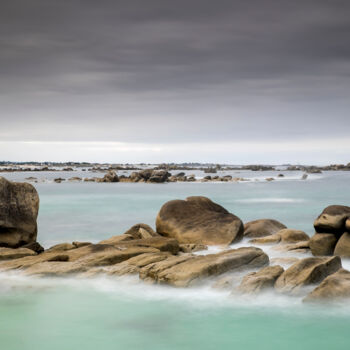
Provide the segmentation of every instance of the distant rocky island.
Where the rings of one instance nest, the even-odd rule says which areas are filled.
[[[76,276],[76,278],[87,278],[100,275],[116,276],[135,275],[142,281],[154,284],[162,284],[184,288],[208,283],[214,288],[229,290],[233,295],[240,294],[256,295],[267,291],[299,297],[306,302],[332,301],[350,298],[350,272],[342,268],[342,258],[350,258],[350,206],[334,205],[325,208],[314,221],[315,234],[310,238],[305,232],[286,227],[283,223],[273,219],[259,219],[245,223],[237,216],[229,212],[225,208],[205,197],[189,197],[184,200],[172,200],[162,206],[156,218],[155,230],[146,224],[136,224],[123,234],[107,238],[98,243],[84,242],[67,242],[45,249],[37,241],[37,217],[39,209],[39,196],[32,184],[12,182],[0,176],[0,272],[12,271],[29,276],[42,277],[46,276],[55,277]],[[263,251],[266,245],[271,246],[279,253],[279,257],[272,259]],[[201,254],[212,246],[220,247],[220,252],[212,254]],[[289,257],[288,252],[293,252],[297,257]],[[245,270],[243,278],[237,277]],[[242,241],[248,245],[242,247]],[[239,242],[240,248],[234,248]]]

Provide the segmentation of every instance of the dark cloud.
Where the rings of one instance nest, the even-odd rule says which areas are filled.
[[[349,126],[350,58],[350,3],[346,0],[240,0],[180,0],[176,1],[160,0],[72,0],[68,1],[40,0],[2,0],[0,4],[0,117],[1,121],[0,140],[102,140],[134,142],[173,142],[271,139],[277,140],[331,136],[345,137]]]

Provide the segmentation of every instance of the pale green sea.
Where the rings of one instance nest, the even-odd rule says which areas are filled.
[[[42,279],[26,278],[13,274],[1,274],[0,279],[0,350],[10,350],[45,349],[49,350],[88,349],[216,349],[326,349],[350,349],[350,301],[337,305],[308,306],[302,303],[300,298],[277,295],[270,293],[254,298],[230,296],[228,292],[221,292],[206,286],[200,288],[178,289],[146,285],[133,278],[97,278],[88,280],[74,279]],[[350,173],[337,172],[311,176],[307,181],[299,181],[301,173],[285,173],[287,177],[274,182],[256,181],[244,183],[181,183],[158,185],[145,184],[47,183],[35,184],[40,196],[39,232],[38,239],[45,247],[61,242],[77,240],[86,241],[97,241],[123,232],[135,223],[144,222],[153,226],[156,215],[162,204],[168,200],[193,195],[204,195],[217,202],[240,217],[244,221],[267,217],[278,219],[289,227],[301,229],[312,235],[313,231],[312,222],[325,206],[332,204],[350,205]],[[238,175],[261,179],[277,173],[247,173]],[[22,179],[33,174],[17,174],[0,174],[10,179]],[[344,266],[350,269],[350,261],[344,261]]]

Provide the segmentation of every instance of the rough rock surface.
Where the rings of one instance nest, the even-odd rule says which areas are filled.
[[[186,244],[225,245],[241,240],[243,236],[243,225],[241,220],[236,216],[230,213],[224,208],[205,197],[189,197],[185,200],[175,200],[165,203],[162,207],[157,217],[156,222],[157,232],[164,236],[175,238],[179,243]]]
[[[242,293],[258,293],[262,291],[273,287],[276,280],[284,271],[282,267],[278,265],[273,266],[269,266],[262,269],[258,271],[247,274],[243,279],[237,290]]]
[[[334,251],[334,250],[337,240],[335,235],[330,233],[316,233],[315,235],[310,238],[309,244],[311,251],[314,256],[323,256],[332,255]]]
[[[14,248],[16,248],[36,241],[37,233],[37,218],[39,206],[39,198],[36,190],[30,183],[23,183],[11,182],[0,176],[0,246]]]
[[[280,292],[287,293],[293,293],[297,294],[303,286],[321,282],[325,278],[329,275],[335,272],[341,268],[341,262],[340,258],[336,256],[337,257],[314,257],[302,259],[294,264],[283,273],[277,280],[275,284],[275,289]]]
[[[269,260],[268,256],[259,248],[249,247],[251,248],[241,248],[208,255],[196,256],[180,256],[147,266],[140,271],[140,278],[148,280],[152,280],[156,283],[164,283],[179,287],[183,287],[196,284],[205,278],[217,276],[226,272],[241,268],[245,268],[260,267],[268,264]]]
[[[244,236],[247,237],[254,238],[258,237],[262,237],[275,234],[276,233],[281,230],[286,228],[286,226],[279,222],[279,221],[271,219],[261,219],[257,220],[251,221],[244,225]]]
[[[350,258],[350,233],[346,232],[345,232],[340,238],[337,243],[334,250],[334,255],[338,255],[342,257]]]
[[[339,269],[338,271],[324,279],[321,284],[314,289],[304,300],[308,302],[324,300],[337,300],[346,298],[350,298],[350,272],[344,269]]]
[[[281,243],[295,243],[303,241],[307,241],[311,238],[304,232],[299,230],[291,229],[282,229],[276,234],[279,235],[281,238]]]

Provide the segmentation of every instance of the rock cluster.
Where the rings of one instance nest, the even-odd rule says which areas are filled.
[[[256,294],[268,291],[303,296],[305,302],[334,299],[350,298],[350,272],[342,268],[341,258],[337,256],[323,256],[313,257],[300,255],[309,252],[309,248],[316,247],[321,252],[329,252],[330,243],[335,244],[336,252],[347,252],[347,241],[343,242],[349,233],[349,208],[342,206],[327,207],[315,222],[317,240],[309,238],[303,231],[286,228],[282,223],[271,219],[256,220],[245,224],[236,216],[206,197],[189,197],[185,200],[175,200],[165,203],[160,210],[156,220],[156,230],[145,224],[138,224],[133,226],[123,234],[111,237],[96,244],[85,242],[62,243],[45,250],[36,241],[36,219],[38,212],[39,199],[35,189],[30,185],[10,182],[0,177],[0,271],[15,270],[31,276],[65,276],[74,274],[83,277],[93,276],[98,274],[115,275],[137,274],[140,279],[149,283],[170,285],[176,287],[187,287],[210,281],[217,288],[229,289],[232,294]],[[244,235],[257,245],[269,244],[274,249],[282,254],[292,252],[294,257],[286,256],[271,260],[263,250],[254,246],[235,248],[230,245],[243,239]],[[207,249],[208,245],[222,246],[218,253],[208,254],[196,254],[195,252]],[[106,178],[113,182],[114,174],[108,173]],[[147,181],[154,175],[150,174]]]
[[[326,207],[315,221],[314,226],[316,232],[314,236],[311,237],[310,242],[310,248],[314,256],[325,255],[336,255],[349,258],[350,256],[350,207],[341,205],[332,205],[327,207]]]

